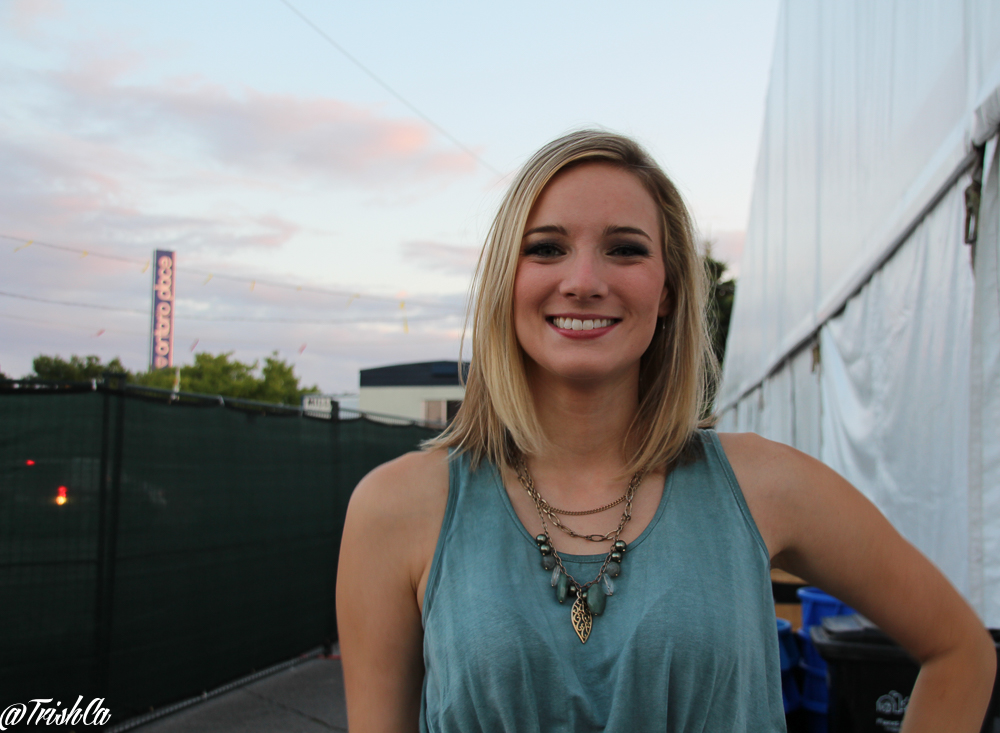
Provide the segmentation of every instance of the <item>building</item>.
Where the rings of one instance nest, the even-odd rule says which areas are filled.
[[[408,418],[443,425],[453,418],[464,397],[464,389],[459,378],[459,363],[455,361],[436,361],[393,365],[360,370],[359,411]],[[467,362],[462,365],[467,374],[468,366]]]

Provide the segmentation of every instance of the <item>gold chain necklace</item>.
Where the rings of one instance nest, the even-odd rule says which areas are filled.
[[[522,458],[517,461],[515,466],[519,482],[533,500],[540,515],[545,514],[554,526],[570,536],[596,542],[600,542],[616,539],[631,517],[632,507],[632,498],[642,478],[642,472],[637,472],[632,478],[623,496],[614,502],[598,509],[581,512],[569,512],[558,510],[550,505],[536,490]],[[625,501],[626,505],[620,521],[618,527],[604,534],[581,534],[564,524],[556,514],[572,514],[581,515],[597,513]]]
[[[522,457],[515,464],[519,481],[534,502],[544,532],[534,537],[542,558],[542,568],[551,572],[551,584],[556,590],[556,600],[563,604],[569,594],[577,596],[571,611],[571,623],[581,643],[586,643],[592,630],[594,617],[603,614],[607,597],[614,594],[614,584],[612,579],[619,575],[627,544],[619,538],[631,517],[632,503],[635,492],[642,480],[642,471],[637,472],[630,482],[623,499],[626,505],[617,529],[605,536],[597,535],[585,536],[579,535],[559,525],[552,509],[540,496],[534,486]],[[612,540],[611,548],[604,560],[596,577],[588,583],[580,583],[567,571],[558,552],[551,542],[546,522],[547,516],[562,529],[575,536],[590,539],[598,536],[601,540]]]
[[[616,506],[626,500],[627,492],[614,501],[604,505],[595,509],[575,511],[561,509],[554,507],[545,499],[541,499],[542,503],[547,507],[547,512],[569,516],[579,516],[590,515],[600,513]]]

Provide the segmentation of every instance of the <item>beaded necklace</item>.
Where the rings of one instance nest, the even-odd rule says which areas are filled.
[[[564,526],[555,515],[555,511],[539,494],[535,488],[522,457],[515,466],[519,482],[533,500],[544,532],[534,537],[541,555],[542,569],[551,572],[551,584],[556,590],[556,599],[561,605],[569,595],[577,596],[571,611],[571,623],[581,643],[586,643],[593,628],[593,617],[601,615],[605,608],[607,596],[614,595],[614,583],[612,579],[618,577],[627,544],[619,537],[631,518],[633,495],[641,482],[643,473],[639,471],[632,478],[622,500],[616,501],[614,505],[624,501],[625,507],[617,528],[605,535],[581,535]],[[566,569],[558,552],[549,538],[546,516],[565,533],[594,541],[612,541],[611,548],[595,578],[587,583],[580,583]]]

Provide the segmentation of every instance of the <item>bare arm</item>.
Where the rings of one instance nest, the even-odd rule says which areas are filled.
[[[823,464],[791,448],[749,434],[719,436],[770,552],[773,565],[802,577],[861,611],[905,648],[922,666],[901,729],[907,733],[945,730],[979,732],[992,690],[996,663],[994,646],[978,617],[937,568],[895,531],[881,513],[848,482]]]
[[[376,469],[361,481],[350,500],[341,547],[337,586],[337,614],[346,690],[349,728],[353,733],[417,731],[423,673],[421,599],[447,500],[448,470],[444,451],[409,454]]]

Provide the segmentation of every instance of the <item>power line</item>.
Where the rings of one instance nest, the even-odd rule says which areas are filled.
[[[288,0],[279,0],[335,49],[350,61],[395,98],[451,142],[472,157],[487,169],[499,177],[501,173],[439,124],[409,101],[355,57],[328,34],[299,10]]]
[[[252,317],[203,316],[178,313],[174,316],[178,320],[189,320],[211,322],[233,322],[280,323],[302,325],[347,325],[355,323],[395,323],[398,318],[380,317],[376,316],[336,319],[302,319],[271,317],[256,318]],[[0,296],[49,304],[69,306],[142,315],[147,317],[151,314],[146,310],[62,300],[43,298],[4,291],[0,291]],[[412,322],[422,322],[439,320],[448,316],[407,316],[406,320]]]
[[[124,312],[149,316],[149,312],[144,310],[102,305],[50,299],[42,298],[20,294],[12,293],[4,291],[0,291],[0,296],[18,299],[45,303],[111,311]]]
[[[358,299],[396,305],[403,301],[407,304],[447,310],[458,314],[462,310],[450,304],[427,300],[377,295],[355,291],[330,289],[266,279],[252,275],[234,275],[180,266],[176,269],[180,272],[206,278],[204,285],[216,278],[232,282],[247,283],[282,289],[347,298],[349,302]],[[128,263],[143,266],[143,273],[152,260],[101,253],[96,251],[0,233],[0,238],[21,243],[16,252],[31,246],[35,246],[78,254],[82,257],[88,256]]]

